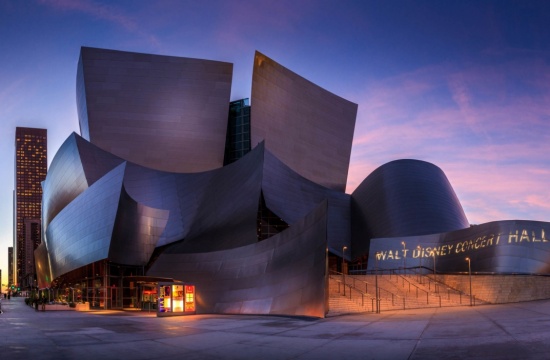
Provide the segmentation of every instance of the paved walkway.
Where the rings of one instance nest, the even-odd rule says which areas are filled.
[[[0,315],[0,355],[2,359],[92,359],[96,360],[117,359],[265,359],[529,359],[550,359],[550,301],[542,301],[504,305],[410,310],[389,312],[378,315],[370,313],[341,316],[318,320],[291,317],[206,315],[158,318],[151,314],[136,312],[104,311],[79,312],[73,311],[55,311],[37,312],[25,305],[22,298],[13,298],[9,301],[1,300],[4,313]]]

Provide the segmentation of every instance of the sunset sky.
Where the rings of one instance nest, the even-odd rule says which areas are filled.
[[[519,219],[550,221],[550,1],[496,1],[293,0],[159,1],[39,0],[0,0],[0,266],[3,284],[7,281],[7,249],[13,242],[14,139],[16,126],[48,128],[49,163],[63,141],[74,131],[79,133],[75,95],[76,67],[81,46],[226,61],[234,64],[232,100],[250,97],[254,50],[258,50],[279,63],[324,88],[359,105],[347,189],[349,194],[377,167],[392,160],[410,158],[432,162],[444,171],[455,190],[471,223],[477,224],[496,220]]]

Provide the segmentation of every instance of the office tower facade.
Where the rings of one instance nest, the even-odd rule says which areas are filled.
[[[251,109],[249,103],[249,98],[230,102],[226,141],[226,147],[224,161],[225,166],[238,160],[251,150],[250,139],[250,113]]]
[[[8,247],[8,285],[14,284],[14,276],[13,278],[14,270],[14,261],[13,254],[14,256],[13,247]]]
[[[41,232],[40,228],[41,216],[42,192],[41,182],[45,180],[47,171],[47,129],[17,127],[15,142],[15,190],[14,194],[15,232],[14,246],[15,266],[14,282],[22,288],[34,285],[34,267],[33,252],[41,242]]]

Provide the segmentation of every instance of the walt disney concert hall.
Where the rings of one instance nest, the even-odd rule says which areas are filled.
[[[71,133],[54,157],[43,185],[43,240],[35,253],[39,288],[76,288],[80,297],[100,308],[113,309],[157,304],[157,283],[179,281],[196,286],[196,312],[203,313],[303,315],[323,318],[327,312],[327,269],[339,267],[341,259],[363,263],[366,269],[401,267],[405,258],[411,263],[438,257],[438,271],[451,272],[462,269],[465,255],[476,260],[477,271],[538,274],[550,272],[550,245],[544,235],[549,224],[531,221],[504,221],[471,226],[445,174],[436,166],[419,160],[399,160],[380,166],[351,194],[345,193],[356,115],[358,106],[321,88],[258,52],[254,56],[251,98],[230,102],[233,64],[223,62],[82,47],[78,64],[76,86],[80,134]]]

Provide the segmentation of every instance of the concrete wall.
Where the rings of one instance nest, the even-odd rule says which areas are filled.
[[[472,293],[475,297],[484,301],[496,304],[546,299],[550,299],[550,277],[544,276],[514,275],[472,275]],[[438,280],[443,282],[451,287],[469,294],[469,277],[466,275],[438,275]]]

